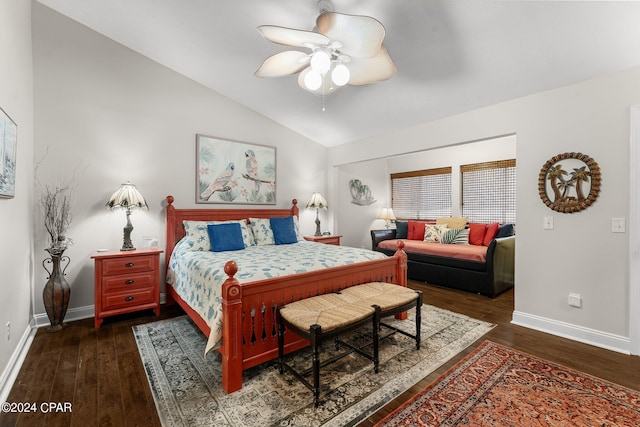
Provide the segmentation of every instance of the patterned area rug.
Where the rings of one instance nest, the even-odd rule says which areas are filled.
[[[226,395],[221,386],[220,354],[214,350],[204,357],[206,338],[186,316],[133,327],[134,333],[163,426],[341,426],[354,425],[412,386],[489,331],[494,325],[431,306],[425,305],[422,310],[422,341],[420,351],[415,350],[415,341],[398,333],[380,343],[380,373],[374,374],[371,361],[357,355],[351,355],[321,369],[321,404],[314,409],[312,393],[290,374],[280,375],[275,361],[245,371],[242,390]],[[310,366],[309,352],[305,349],[297,354],[294,363]],[[407,321],[400,322],[403,329],[413,332],[415,320],[413,309]],[[366,327],[360,331],[355,331],[350,339],[363,340],[371,333]],[[330,357],[333,347],[333,343],[323,348],[323,357]]]
[[[564,426],[623,427],[640,426],[640,392],[632,390],[486,340],[481,346],[437,380],[380,422],[377,426]]]

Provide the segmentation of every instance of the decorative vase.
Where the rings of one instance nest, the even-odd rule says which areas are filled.
[[[63,255],[64,251],[48,249],[44,249],[50,254],[50,258],[43,260],[43,266],[49,275],[48,280],[43,290],[43,299],[46,311],[51,324],[50,331],[57,331],[63,329],[63,323],[69,303],[70,293],[70,287],[64,276],[66,269],[70,263],[70,258]],[[61,262],[66,262],[66,265],[61,270]],[[51,272],[46,266],[51,263]]]

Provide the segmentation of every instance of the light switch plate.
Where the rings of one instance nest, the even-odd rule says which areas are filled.
[[[543,229],[548,230],[553,230],[554,228],[554,226],[553,217],[543,217]]]
[[[612,218],[611,223],[611,231],[614,233],[625,233],[626,231],[626,222],[625,218]]]

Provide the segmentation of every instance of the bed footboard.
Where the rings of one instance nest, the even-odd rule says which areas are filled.
[[[402,248],[404,244],[400,242],[397,252],[393,257],[272,279],[240,284],[234,277],[237,271],[237,265],[231,260],[225,266],[225,271],[229,276],[222,287],[223,309],[223,330],[220,351],[222,355],[223,387],[227,394],[242,388],[242,372],[246,369],[276,358],[277,354],[277,335],[276,308],[285,303],[337,291],[359,284],[375,281],[382,281],[406,287],[407,258]],[[294,334],[285,334],[285,352],[290,352],[308,345],[308,341],[301,338]],[[406,318],[406,313],[401,313],[398,318]]]

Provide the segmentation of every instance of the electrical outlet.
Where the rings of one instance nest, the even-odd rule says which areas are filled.
[[[568,302],[569,306],[578,308],[582,308],[582,299],[580,294],[572,293],[571,292],[568,296]]]
[[[6,338],[8,342],[10,340],[11,330],[11,326],[10,322],[7,322],[6,325]]]
[[[554,228],[554,224],[553,217],[543,217],[543,229],[548,230],[553,230]]]

